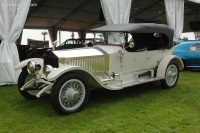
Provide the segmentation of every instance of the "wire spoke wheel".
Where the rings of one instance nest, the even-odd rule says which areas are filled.
[[[53,86],[51,93],[51,102],[54,109],[59,113],[65,115],[63,114],[68,114],[73,113],[79,111],[85,106],[87,101],[89,97],[89,94],[90,92],[88,88],[87,83],[83,77],[78,74],[72,73],[70,74],[66,74],[61,77],[58,79],[56,81]]]
[[[69,80],[61,87],[59,95],[59,101],[62,107],[66,109],[67,110],[74,110],[78,107],[80,106],[84,99],[85,95],[85,88],[83,83],[79,80],[75,79],[70,79],[72,80]]]

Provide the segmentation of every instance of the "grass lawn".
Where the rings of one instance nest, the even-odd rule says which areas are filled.
[[[166,90],[152,84],[141,85],[118,91],[98,90],[92,91],[91,94],[90,99],[86,107],[80,112],[74,114],[63,116],[56,113],[51,106],[48,98],[33,100],[25,100],[19,93],[16,86],[6,86],[0,87],[0,133],[54,133],[71,133],[75,132],[107,133],[109,132],[114,133],[118,132],[129,133],[171,133],[200,133],[200,72],[185,71],[180,73],[179,81],[176,87],[172,89]]]

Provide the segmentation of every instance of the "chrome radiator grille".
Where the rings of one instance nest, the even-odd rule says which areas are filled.
[[[96,75],[102,75],[103,71],[108,71],[109,69],[109,57],[108,55],[105,55],[101,56],[95,56],[89,57],[85,58],[87,57],[82,58],[84,57],[77,58],[65,59],[65,64],[73,65],[75,66],[79,66],[84,68],[88,70]]]

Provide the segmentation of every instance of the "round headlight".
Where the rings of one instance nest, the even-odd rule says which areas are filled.
[[[29,61],[27,65],[27,69],[29,74],[36,74],[40,69],[41,71],[41,65],[38,63],[31,61]]]
[[[50,65],[45,65],[43,68],[43,72],[45,76],[46,77],[47,77],[49,73],[53,71],[55,69]]]

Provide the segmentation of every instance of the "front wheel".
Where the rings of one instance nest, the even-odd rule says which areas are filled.
[[[67,74],[58,79],[57,80],[54,84],[54,85],[51,92],[51,101],[52,105],[56,112],[63,115],[67,114],[74,113],[81,110],[86,104],[87,100],[88,102],[89,94],[90,92],[86,82],[83,77],[77,74],[73,73],[69,74]]]
[[[161,80],[161,84],[163,88],[173,88],[177,83],[179,76],[179,72],[176,62],[172,61],[168,64],[165,74],[165,79]]]
[[[25,84],[31,80],[35,79],[35,76],[28,73],[27,69],[24,68],[20,74],[18,80],[18,89],[22,96],[26,98],[27,99],[37,99],[36,94],[37,96],[37,93],[42,89],[40,89],[42,85],[43,84],[32,83],[34,84],[29,85],[29,87],[22,91],[21,89]],[[40,97],[45,97],[49,94],[44,94]]]

